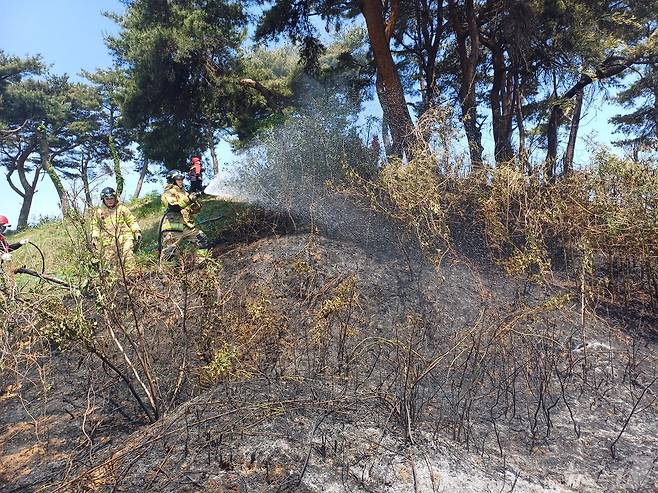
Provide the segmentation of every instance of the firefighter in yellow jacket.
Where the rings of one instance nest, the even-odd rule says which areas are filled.
[[[106,267],[113,269],[117,272],[121,272],[121,264],[124,270],[127,274],[135,268],[135,259],[133,251],[135,244],[139,244],[142,239],[141,228],[128,208],[119,203],[115,189],[106,186],[101,192],[101,206],[95,210],[92,227],[92,243],[95,249],[99,254]]]
[[[167,175],[167,183],[161,198],[162,202],[167,208],[162,220],[160,230],[161,252],[160,260],[165,261],[172,260],[180,254],[181,247],[185,244],[195,244],[197,257],[204,261],[208,256],[208,238],[201,230],[196,227],[194,216],[201,211],[201,205],[198,201],[198,196],[194,193],[185,192],[183,181],[185,176],[179,170],[172,170]]]

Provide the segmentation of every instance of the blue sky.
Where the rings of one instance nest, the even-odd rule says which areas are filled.
[[[124,7],[119,0],[0,0],[0,48],[12,55],[28,55],[41,54],[45,62],[50,65],[53,73],[59,74],[66,73],[75,78],[83,69],[90,71],[111,65],[112,60],[104,44],[104,36],[118,32],[117,26],[102,15],[103,11],[122,12]],[[607,121],[616,109],[597,100],[583,116],[576,156],[576,162],[587,160],[587,146],[585,138],[594,131],[602,143],[610,143],[612,129]],[[29,220],[34,221],[41,216],[53,216],[58,214],[57,197],[51,183],[47,178],[41,180]],[[0,180],[0,214],[6,215],[15,223],[20,207],[20,198],[9,188],[3,176]],[[131,170],[127,175],[127,192],[131,194],[137,177],[132,171],[132,165],[128,164],[124,168]],[[231,161],[232,157],[228,146],[224,144],[219,149],[221,162]],[[381,111],[377,103],[366,104],[366,110],[380,116]],[[96,184],[99,188],[113,184],[113,177],[108,177]],[[485,127],[485,146],[490,147],[490,131]],[[145,186],[145,191],[161,188],[159,182]]]
[[[79,73],[83,70],[91,71],[112,65],[112,59],[104,43],[104,36],[119,32],[116,24],[102,15],[104,11],[122,12],[124,7],[119,0],[0,0],[0,49],[11,55],[22,56],[40,54],[53,73],[58,74],[66,73],[74,79],[79,79]],[[30,222],[36,222],[42,217],[59,216],[58,198],[50,180],[45,175],[38,186],[30,214]],[[3,175],[0,179],[0,214],[6,215],[15,225],[20,210],[21,200],[9,187]],[[126,195],[131,196],[138,177],[131,163],[126,163],[124,170],[126,181]],[[230,148],[225,142],[218,149],[221,164],[232,159]],[[100,179],[93,184],[97,190],[115,183],[112,175]],[[162,189],[162,180],[154,183],[145,183],[142,193]]]
[[[0,0],[0,47],[10,54],[17,55],[28,55],[41,54],[46,63],[52,63],[52,70],[57,73],[77,74],[82,69],[92,70],[110,65],[112,60],[103,43],[103,35],[118,32],[117,26],[111,21],[100,14],[104,11],[123,12],[123,5],[117,0]]]
[[[110,20],[102,16],[101,11],[122,11],[123,5],[117,0],[0,0],[0,48],[9,54],[21,56],[41,54],[45,63],[50,65],[51,72],[59,74],[66,73],[74,77],[83,69],[91,70],[111,65],[112,60],[103,42],[104,35],[117,32],[117,26]],[[58,214],[57,194],[47,177],[42,179],[34,199],[30,220],[35,221],[41,216],[50,216]],[[22,201],[9,187],[3,176],[0,180],[0,214],[6,215],[15,225]]]

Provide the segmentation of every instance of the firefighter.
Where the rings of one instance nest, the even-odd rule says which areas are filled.
[[[11,252],[15,251],[24,245],[30,242],[30,240],[26,238],[19,241],[19,242],[11,244],[7,241],[4,234],[8,228],[12,227],[7,217],[3,215],[0,215],[0,260],[3,262],[8,262],[12,259]]]
[[[116,270],[116,272],[121,272],[121,264],[125,273],[132,272],[136,268],[133,248],[141,243],[142,235],[140,226],[128,208],[120,203],[115,190],[109,186],[100,191],[101,205],[94,212],[92,228],[92,243],[96,251],[100,254],[100,258],[105,262],[105,266]]]
[[[161,222],[160,234],[161,248],[161,261],[169,261],[179,256],[181,247],[185,244],[195,244],[197,257],[203,261],[208,257],[208,238],[201,230],[196,227],[194,217],[201,211],[201,205],[198,201],[198,194],[185,192],[183,173],[177,170],[172,170],[167,173],[167,183],[161,198],[162,202],[167,208]]]
[[[189,171],[190,187],[190,191],[194,193],[201,194],[203,193],[202,176],[202,172],[203,168],[199,157],[194,155],[191,159],[191,166]]]

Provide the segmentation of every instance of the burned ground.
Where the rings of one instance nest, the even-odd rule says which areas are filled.
[[[26,371],[33,383],[15,387],[16,379],[4,381],[0,409],[4,418],[0,435],[0,491],[411,491],[649,491],[658,488],[655,464],[658,452],[655,389],[656,343],[635,327],[599,317],[585,309],[565,289],[514,282],[495,268],[449,253],[435,266],[410,248],[364,247],[363,243],[297,233],[221,250],[214,294],[222,303],[210,314],[203,302],[189,304],[186,320],[190,343],[177,340],[187,360],[186,381],[174,395],[173,404],[156,423],[148,424],[121,381],[99,361],[72,348],[45,354]],[[141,312],[146,330],[165,331],[156,320],[182,321],[171,306],[182,306],[183,293],[155,274],[144,280],[170,302],[153,314]],[[164,388],[175,378],[181,361],[164,338],[149,347]],[[44,378],[37,382],[37,362]]]

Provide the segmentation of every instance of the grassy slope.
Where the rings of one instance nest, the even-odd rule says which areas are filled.
[[[71,248],[72,243],[71,235],[75,233],[75,228],[67,221],[56,220],[47,222],[8,237],[9,242],[15,242],[27,237],[41,249],[45,257],[46,271],[53,274],[64,275],[71,270],[71,266],[76,260]],[[151,194],[127,204],[134,214],[142,229],[145,241],[137,255],[144,265],[157,258],[159,222],[164,211],[159,194]],[[203,209],[197,217],[197,222],[212,220],[200,226],[212,241],[224,229],[230,226],[248,206],[244,204],[210,197],[202,200]],[[14,253],[14,266],[24,266],[37,270],[39,263],[34,260],[39,258],[38,250],[28,245]]]

